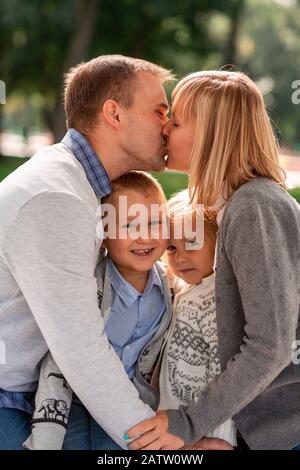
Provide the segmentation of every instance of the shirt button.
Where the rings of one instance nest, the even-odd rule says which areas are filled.
[[[128,344],[128,347],[127,345],[125,349],[128,351],[130,350],[130,346]]]

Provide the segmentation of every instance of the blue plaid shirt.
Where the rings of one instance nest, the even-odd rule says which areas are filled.
[[[87,178],[96,194],[101,198],[111,194],[111,184],[106,171],[92,147],[85,137],[80,132],[73,128],[70,128],[61,142],[68,147],[74,154],[83,167],[85,171]]]
[[[106,171],[92,147],[85,137],[78,131],[74,128],[70,128],[61,142],[71,150],[84,169],[88,180],[96,194],[100,198],[107,196],[111,193],[111,184]],[[12,408],[21,410],[33,414],[33,407],[34,393],[30,392],[13,392],[0,389],[0,408]]]

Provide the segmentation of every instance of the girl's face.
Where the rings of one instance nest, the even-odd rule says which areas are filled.
[[[188,240],[187,238],[177,239],[174,238],[174,222],[170,227],[171,231],[169,243],[167,249],[167,263],[173,274],[182,279],[188,284],[194,285],[200,283],[202,279],[212,274],[213,273],[214,257],[214,249],[208,239],[207,241],[204,233],[205,245],[200,247],[199,244],[195,239]],[[178,224],[183,224],[182,220],[179,218],[175,223]]]
[[[167,164],[167,168],[187,173],[189,173],[191,162],[191,154],[195,138],[196,120],[187,120],[178,112],[172,114],[170,119],[163,128],[163,134],[167,139],[168,157]]]

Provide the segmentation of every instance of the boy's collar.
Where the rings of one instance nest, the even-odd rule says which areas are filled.
[[[117,269],[115,265],[108,255],[108,265],[107,265],[109,277],[110,282],[115,291],[126,305],[128,307],[132,306],[138,297],[146,295],[150,292],[154,285],[157,285],[160,289],[163,293],[163,288],[161,280],[155,265],[150,269],[146,285],[143,293],[138,292],[135,288],[124,279]]]

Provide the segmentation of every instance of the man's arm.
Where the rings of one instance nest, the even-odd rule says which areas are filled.
[[[129,379],[117,355],[109,343],[104,331],[103,318],[97,305],[97,287],[94,275],[97,248],[96,231],[96,215],[92,214],[84,202],[72,195],[48,192],[37,196],[26,204],[21,210],[17,219],[7,233],[5,257],[6,261],[20,288],[55,360],[71,387],[95,419],[120,445],[124,446],[123,436],[126,430],[138,422],[154,415],[151,409],[140,400],[137,391]]]

